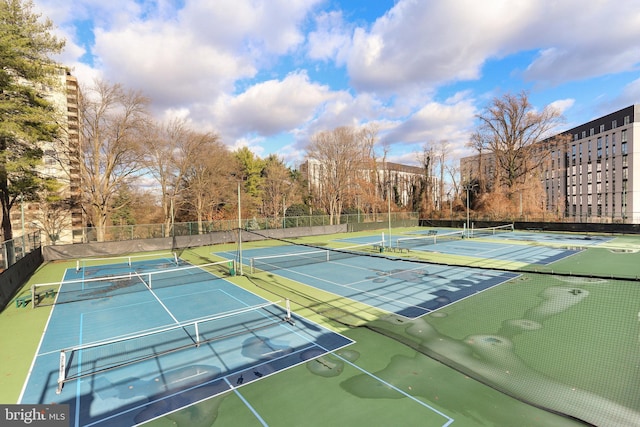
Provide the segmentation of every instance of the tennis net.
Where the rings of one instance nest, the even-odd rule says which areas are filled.
[[[34,308],[39,306],[102,298],[144,290],[204,282],[208,282],[222,276],[232,275],[235,271],[235,260],[225,260],[206,264],[147,272],[130,272],[126,274],[79,280],[34,284],[31,288],[32,304]]]
[[[396,243],[396,247],[402,249],[411,249],[422,246],[433,245],[435,244],[453,240],[459,240],[463,238],[464,234],[463,229],[458,231],[448,232],[439,234],[436,232],[431,232],[430,234],[412,237],[402,237],[397,239]]]
[[[218,341],[276,326],[284,322],[293,323],[289,301],[285,300],[285,308],[279,305],[282,301],[264,303],[218,314],[213,316],[177,323],[173,325],[123,336],[108,340],[93,342],[60,350],[57,385],[57,394],[61,392],[65,383],[78,379],[141,362],[175,352],[200,346],[214,341]]]
[[[384,243],[380,242],[375,242],[355,245],[341,248],[317,248],[313,250],[266,256],[254,257],[250,259],[250,273],[253,274],[258,271],[270,271],[295,267],[299,266],[334,261],[364,255],[371,255]]]
[[[514,224],[507,224],[505,225],[483,228],[471,228],[469,231],[469,238],[489,236],[504,233],[514,232]]]
[[[114,257],[80,259],[76,261],[76,272],[81,273],[86,277],[99,277],[105,275],[112,274],[114,270],[118,269],[128,271],[133,269],[158,270],[184,265],[184,261],[180,260],[176,252],[169,252],[165,253],[159,253]]]

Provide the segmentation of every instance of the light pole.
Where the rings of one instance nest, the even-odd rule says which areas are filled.
[[[391,184],[389,181],[388,186],[388,193],[387,197],[388,201],[388,218],[389,238],[389,247],[390,249],[392,245],[391,240]]]
[[[24,202],[24,198],[23,194],[20,194],[21,212],[21,226],[23,239],[24,241],[25,229],[25,217]]]
[[[283,229],[286,228],[286,195],[283,195],[283,215],[282,224]]]
[[[470,216],[469,201],[469,194],[470,186],[467,185],[466,188],[466,207],[467,215],[466,222],[467,234],[467,238],[469,235]]]
[[[478,185],[476,184],[468,184],[464,187],[466,191],[466,206],[467,216],[466,221],[467,237],[471,236],[470,235],[470,212],[469,199],[470,199],[469,195],[469,191]]]
[[[242,231],[241,208],[241,197],[240,184],[239,181],[237,187],[238,209],[238,243],[239,273],[240,276],[243,276],[243,267],[242,244]]]

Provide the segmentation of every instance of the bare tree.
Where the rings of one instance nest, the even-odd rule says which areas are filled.
[[[419,161],[424,171],[424,180],[420,189],[417,195],[421,214],[427,215],[433,212],[435,205],[434,197],[435,191],[433,183],[434,169],[434,165],[436,157],[436,150],[431,144],[427,143],[423,145],[423,151],[419,157]]]
[[[444,209],[443,204],[445,193],[445,183],[446,161],[446,155],[449,150],[450,146],[449,142],[446,140],[440,140],[436,146],[435,159],[439,177],[438,182],[437,201],[440,212]]]
[[[86,197],[84,208],[90,221],[96,229],[98,241],[103,241],[111,212],[122,208],[114,203],[120,187],[129,184],[144,166],[141,143],[143,130],[146,125],[148,116],[146,109],[149,100],[137,91],[126,90],[120,85],[97,80],[92,87],[84,90],[80,103],[81,114],[83,122],[81,143],[83,155],[81,171]]]
[[[480,123],[472,139],[473,145],[479,152],[486,151],[490,152],[495,158],[497,180],[496,185],[505,189],[510,198],[516,186],[523,183],[532,172],[538,169],[547,161],[549,150],[542,150],[540,144],[562,120],[561,112],[550,106],[546,106],[542,111],[536,111],[530,103],[526,91],[517,95],[507,94],[500,98],[494,98],[478,117]]]
[[[205,219],[211,220],[224,202],[228,202],[230,195],[228,182],[234,164],[231,154],[216,134],[206,133],[190,132],[188,138],[187,145],[191,147],[189,151],[200,155],[192,156],[185,156],[182,160],[190,159],[187,163],[183,183],[184,187],[183,202],[193,215],[198,223],[199,231],[203,232],[203,223]]]
[[[448,195],[451,206],[451,209],[453,209],[453,202],[458,200],[458,197],[460,193],[459,188],[460,184],[458,178],[460,175],[460,168],[458,162],[448,162],[445,167],[447,174],[451,184],[450,189]]]
[[[148,170],[160,186],[160,201],[163,214],[164,229],[167,236],[171,233],[176,210],[180,207],[177,206],[179,192],[183,189],[183,179],[191,165],[199,157],[203,155],[204,148],[200,145],[206,141],[201,138],[193,138],[192,132],[187,128],[185,120],[175,119],[163,124],[155,123],[148,127],[145,139],[146,150],[145,162]]]
[[[340,127],[330,131],[324,131],[313,135],[307,149],[307,157],[315,160],[321,165],[323,172],[320,178],[320,195],[319,200],[323,207],[329,215],[331,224],[339,223],[341,213],[343,209],[345,200],[353,197],[353,193],[356,188],[357,175],[363,171],[367,170],[372,157],[372,153],[371,136],[350,127]]]
[[[73,200],[63,197],[62,184],[54,179],[47,179],[39,195],[40,199],[40,203],[39,208],[33,216],[33,224],[44,233],[49,243],[55,245],[63,233],[71,229],[71,219],[69,213],[73,207]]]

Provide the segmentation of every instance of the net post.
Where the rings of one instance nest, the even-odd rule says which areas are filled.
[[[131,267],[132,265],[131,255],[130,257],[129,255],[128,260],[128,266]]]
[[[31,290],[32,308],[33,309],[37,308],[36,307],[36,295],[35,284],[33,285],[31,285],[30,292]]]
[[[66,357],[65,350],[61,350],[60,354],[59,367],[59,372],[57,381],[57,385],[56,394],[60,394],[62,390],[64,384],[66,367]]]
[[[255,265],[254,258],[251,258],[250,261],[250,274],[254,274],[255,272]]]
[[[292,325],[296,324],[295,323],[291,315],[290,300],[288,299],[285,300],[286,312],[286,316],[284,320]]]
[[[76,272],[79,272],[80,270],[80,260],[77,260],[76,263]]]
[[[177,253],[175,252],[173,252],[174,259],[176,266],[179,266],[179,262]]]
[[[148,281],[147,279],[149,289],[152,289],[152,273],[148,273]]]
[[[200,322],[196,322],[194,323],[195,331],[195,343],[196,347],[199,347],[200,345],[200,339],[198,323]]]

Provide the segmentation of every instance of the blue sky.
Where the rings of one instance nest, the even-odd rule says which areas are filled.
[[[87,86],[97,77],[142,92],[152,100],[152,112],[159,121],[179,117],[187,119],[195,130],[216,131],[231,149],[246,146],[262,157],[275,153],[295,167],[304,159],[306,144],[314,133],[342,126],[376,125],[378,132],[377,154],[388,153],[389,160],[415,165],[425,145],[447,141],[450,162],[470,153],[465,145],[476,123],[474,118],[490,100],[507,92],[527,91],[536,109],[551,105],[561,110],[566,120],[558,132],[640,101],[640,5],[637,0],[481,0],[73,0],[34,0],[36,10],[55,21],[57,34],[67,40],[65,52],[58,58]]]

